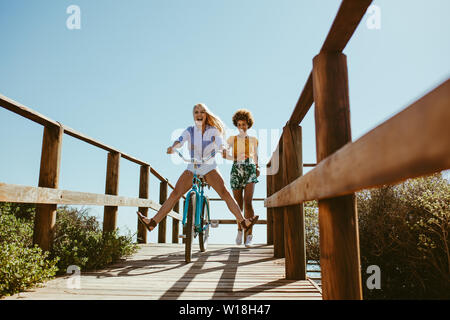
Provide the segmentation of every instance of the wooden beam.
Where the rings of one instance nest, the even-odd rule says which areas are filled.
[[[291,280],[306,280],[306,259],[305,236],[304,213],[303,204],[297,204],[299,205],[287,206],[284,207],[284,230],[285,252],[285,267],[286,279]],[[297,125],[285,126],[283,130],[283,179],[285,186],[303,174],[302,157],[302,136],[301,127]]]
[[[346,299],[362,300],[362,287],[360,263],[358,223],[355,195],[351,194],[345,196],[318,200],[319,216],[320,250],[320,256],[323,296],[324,300]],[[349,97],[347,63],[346,56],[341,53],[321,53],[313,59],[314,98],[315,102],[316,146],[317,161],[319,162],[335,152],[351,140],[350,110]],[[322,181],[322,185],[327,183],[327,179]]]
[[[149,166],[143,165],[140,168],[139,194],[139,198],[149,199]],[[137,243],[147,243],[147,228],[141,223],[139,219],[137,219]],[[138,207],[138,211],[142,213],[146,218],[148,215],[148,207]]]
[[[284,208],[273,208],[273,235],[274,257],[277,258],[285,258],[284,233]],[[283,145],[283,135],[282,135],[278,146],[279,152],[279,156],[277,157],[278,165],[278,169],[276,173],[272,175],[272,179],[273,189],[275,193],[285,186],[283,176],[283,167],[284,163],[283,158],[284,154]]]
[[[109,152],[107,159],[107,167],[105,187],[105,194],[112,195],[118,195],[119,181],[119,174],[120,160],[121,154],[116,152]],[[105,206],[104,209],[103,232],[111,232],[117,229],[117,218],[118,206]]]
[[[343,0],[325,41],[321,49],[321,52],[342,52],[351,38],[373,0]]]
[[[435,89],[405,109],[372,130],[353,143],[347,144],[338,151],[321,162],[312,170],[265,200],[265,207],[276,207],[301,203],[305,201],[329,198],[353,193],[360,190],[398,183],[407,179],[442,171],[450,168],[450,127],[448,123],[450,116],[450,81],[449,79]]]
[[[41,125],[46,126],[52,126],[59,127],[59,123],[21,104],[7,97],[0,94],[0,106],[10,111],[28,119]]]
[[[121,157],[139,165],[146,166],[150,166],[149,164],[139,159],[120,151],[97,140],[87,136],[67,126],[49,118],[7,97],[0,95],[0,106],[8,110],[21,116],[44,126],[50,126],[61,127],[64,133],[77,139],[99,148],[112,153],[120,153]],[[151,173],[161,181],[166,181],[166,179],[157,171],[153,168],[150,168]],[[168,181],[168,186],[174,189],[174,186]]]
[[[63,131],[60,126],[47,124],[44,128],[41,156],[39,179],[39,186],[49,188],[58,188],[61,158],[61,154]],[[52,204],[39,204],[36,209],[36,215],[34,221],[33,243],[39,245],[43,251],[47,251],[51,250],[53,243],[53,239],[56,220],[56,205]]]
[[[313,103],[314,103],[313,92],[312,74],[311,72],[302,91],[298,101],[290,118],[288,121],[287,125],[299,125],[306,115]]]
[[[0,181],[0,202],[26,203],[43,204],[76,205],[111,206],[138,207],[147,207],[153,210],[158,211],[161,205],[149,199],[132,198],[128,197],[72,191],[41,187],[23,186],[19,185],[2,183]],[[168,215],[176,219],[181,220],[183,216],[171,210]]]
[[[266,210],[267,222],[267,226],[266,230],[267,234],[267,245],[272,245],[273,243],[273,209],[271,208],[267,208]],[[273,188],[272,176],[268,175],[266,177],[266,187],[267,197],[268,197],[274,193]],[[267,165],[268,169],[269,165]]]
[[[227,225],[232,224],[236,225],[236,220],[234,219],[211,219],[212,222],[220,224],[225,224]],[[267,220],[259,220],[254,224],[259,224],[264,225],[262,224],[267,224]]]

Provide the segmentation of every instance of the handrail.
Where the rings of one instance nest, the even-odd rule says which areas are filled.
[[[73,191],[49,188],[26,186],[3,183],[0,182],[0,202],[26,203],[41,204],[79,205],[112,206],[141,207],[150,208],[156,211],[160,209],[161,205],[149,199],[135,198],[120,196]],[[177,220],[182,220],[182,215],[174,211],[170,211],[168,215]]]
[[[360,190],[395,183],[410,178],[443,170],[450,168],[450,128],[448,124],[450,117],[450,80],[448,80],[404,110],[383,123],[356,141],[346,145],[332,155],[319,163],[317,167],[299,178],[272,195],[265,200],[265,207],[278,207],[299,204],[305,201],[335,197],[353,193]]]
[[[5,96],[0,94],[0,106],[8,110],[21,116],[44,126],[60,126],[66,134],[80,140],[109,152],[121,153],[121,157],[139,165],[148,166],[152,174],[162,182],[166,182],[167,180],[169,186],[174,189],[173,185],[149,164],[143,161],[125,153],[85,135],[67,126],[49,118]]]

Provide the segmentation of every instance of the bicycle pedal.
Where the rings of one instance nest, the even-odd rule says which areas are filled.
[[[186,238],[186,235],[182,234],[178,236],[179,238],[184,239]]]

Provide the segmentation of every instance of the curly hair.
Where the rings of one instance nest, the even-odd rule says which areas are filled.
[[[252,115],[250,111],[246,109],[240,109],[236,111],[232,118],[233,124],[237,127],[238,122],[239,120],[243,120],[247,122],[248,126],[248,128],[251,128],[254,122],[253,116]]]

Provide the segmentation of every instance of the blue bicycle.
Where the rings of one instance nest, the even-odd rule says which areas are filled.
[[[185,245],[185,260],[187,263],[191,262],[192,254],[192,244],[195,237],[199,236],[199,244],[201,252],[205,252],[207,248],[211,222],[210,213],[209,199],[204,192],[204,188],[208,185],[203,177],[194,172],[192,187],[186,194],[186,198],[184,206],[182,223],[183,223],[184,234],[180,237],[184,239]],[[194,164],[194,170],[214,157],[215,153],[214,152],[208,157],[200,161],[193,159],[187,159],[177,150],[175,150],[180,157],[186,162]]]

